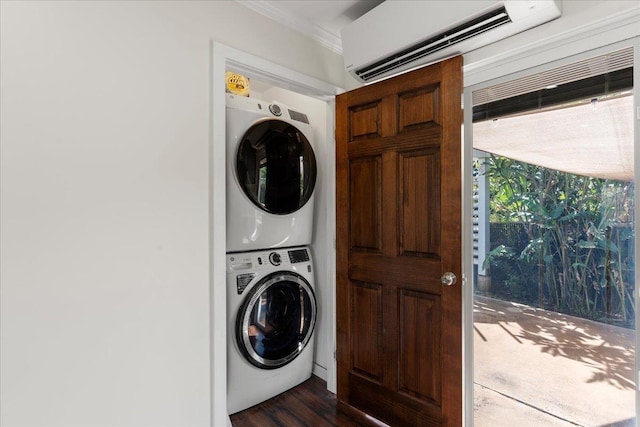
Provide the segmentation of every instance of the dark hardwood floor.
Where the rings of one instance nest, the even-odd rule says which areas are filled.
[[[304,426],[321,427],[339,426],[349,427],[353,426],[382,427],[387,425],[369,417],[356,409],[337,401],[335,395],[328,391],[325,382],[314,375],[309,380],[294,388],[267,401],[241,412],[231,415],[231,422],[234,427],[300,427]]]

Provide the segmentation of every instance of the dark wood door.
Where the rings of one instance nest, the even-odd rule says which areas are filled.
[[[441,285],[441,277],[448,271],[461,278],[461,195],[462,57],[456,57],[437,64],[342,94],[336,98],[337,211],[337,338],[338,398],[393,426],[460,426],[462,422],[462,365],[461,280],[450,286]]]

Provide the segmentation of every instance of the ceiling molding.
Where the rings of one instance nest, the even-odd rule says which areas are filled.
[[[341,38],[327,31],[319,26],[308,21],[295,16],[284,9],[275,5],[274,1],[252,0],[235,0],[240,4],[295,31],[310,37],[324,47],[338,54],[342,55],[342,47]]]

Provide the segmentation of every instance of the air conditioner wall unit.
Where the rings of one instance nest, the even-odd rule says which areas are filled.
[[[353,22],[342,30],[342,43],[346,71],[362,82],[371,82],[407,70],[471,51],[557,18],[561,15],[560,0],[497,0],[421,1],[387,0]]]

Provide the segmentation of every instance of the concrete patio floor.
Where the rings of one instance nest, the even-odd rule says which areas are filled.
[[[575,426],[635,426],[634,331],[514,303],[477,296],[474,305],[474,423],[476,427]]]

